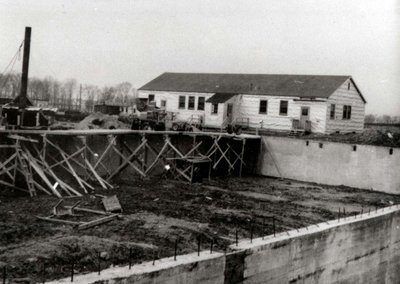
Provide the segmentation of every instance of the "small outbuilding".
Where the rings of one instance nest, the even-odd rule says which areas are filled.
[[[254,128],[277,130],[303,130],[320,133],[345,132],[359,132],[363,130],[366,101],[354,80],[351,76],[299,75],[242,74],[177,73],[164,73],[138,89],[139,99],[156,102],[156,106],[176,114],[177,119],[189,121],[195,117],[200,117],[205,127],[219,128],[231,124],[237,124]]]

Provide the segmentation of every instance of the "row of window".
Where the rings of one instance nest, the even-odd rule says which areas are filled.
[[[281,100],[279,107],[279,115],[288,115],[288,100]],[[259,114],[268,114],[268,100],[260,100],[259,107]],[[343,108],[342,119],[347,120],[351,119],[351,113],[352,107],[349,105],[344,105]],[[188,103],[187,110],[195,110],[195,96],[188,96]],[[205,97],[198,97],[197,106],[197,110],[204,111],[205,103]],[[179,96],[179,100],[178,107],[180,109],[186,109],[186,96]],[[334,120],[336,113],[336,105],[331,103],[330,108],[330,119]],[[216,115],[218,112],[218,104],[212,104],[211,113]],[[155,97],[152,93],[149,96],[149,101],[154,101]],[[162,99],[161,103],[161,107],[166,107],[166,101]]]
[[[188,104],[187,109],[190,110],[194,110],[195,108],[195,96],[189,96],[188,99]],[[186,96],[179,96],[178,108],[181,109],[185,109],[186,107]],[[198,97],[197,106],[197,110],[204,110],[205,102],[205,97]]]
[[[287,115],[288,113],[288,101],[284,100],[280,101],[279,111],[279,115]],[[351,119],[351,113],[352,107],[349,105],[345,105],[344,104],[343,109],[342,119],[347,120]],[[260,100],[259,107],[259,114],[267,114],[268,110],[268,101],[266,100]],[[330,119],[335,119],[335,114],[336,106],[335,104],[331,104],[330,111]],[[304,115],[308,115],[308,113],[306,114],[302,114]]]
[[[343,108],[342,118],[343,120],[347,120],[351,119],[351,113],[352,107],[349,105],[344,105]],[[336,118],[336,106],[335,104],[331,104],[330,107],[330,119],[333,120]]]
[[[288,113],[288,101],[286,100],[281,100],[280,103],[279,110],[279,114],[282,115],[287,115]],[[260,100],[259,109],[259,114],[267,114],[268,110],[268,100]]]

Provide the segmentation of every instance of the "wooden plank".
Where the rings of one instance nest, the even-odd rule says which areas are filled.
[[[95,170],[99,164],[103,159],[107,153],[108,153],[111,148],[113,148],[115,140],[116,140],[117,136],[114,136],[112,140],[111,140],[102,154],[99,159],[98,159],[93,167]]]
[[[111,195],[113,196],[107,196],[102,199],[102,202],[104,206],[106,212],[122,212],[122,208],[120,203],[116,195]]]
[[[43,173],[46,173],[59,183],[60,187],[69,195],[71,196],[74,194],[77,196],[82,196],[82,194],[61,180],[53,171],[49,166],[46,161],[44,161],[42,156],[38,156],[42,159],[40,160],[39,160],[32,156],[32,155],[26,148],[27,153],[29,153],[31,160],[34,161],[40,162],[44,168]],[[52,191],[56,191],[52,184],[51,187]],[[38,148],[34,146],[35,150],[38,152]]]
[[[146,176],[146,174],[142,171],[137,168],[133,163],[131,164],[130,164],[130,160],[134,157],[135,157],[138,152],[139,152],[144,145],[145,147],[147,143],[147,139],[143,139],[140,145],[133,151],[131,151],[131,153],[128,157],[128,158],[123,157],[124,162],[108,177],[108,180],[112,179],[112,178],[120,172],[129,164],[134,166],[134,169],[138,171],[142,176]],[[114,150],[116,150],[116,153],[123,156],[118,150],[114,147]]]
[[[90,213],[102,215],[110,215],[112,214],[107,212],[96,210],[86,208],[76,207],[75,206],[74,211]],[[65,206],[65,208],[72,208],[72,206]]]
[[[61,154],[64,160],[67,165],[70,172],[75,179],[87,195],[88,192],[86,188],[77,174],[72,166],[68,161],[64,153],[61,152]]]
[[[117,218],[118,218],[118,214],[114,214],[109,216],[94,220],[94,221],[87,222],[79,225],[78,228],[80,230],[88,229],[88,228],[103,224],[111,221]]]
[[[145,174],[148,174],[153,168],[157,163],[165,150],[167,149],[168,145],[168,143],[165,143],[162,148],[160,152],[158,154],[155,159],[152,163],[146,170]]]
[[[41,220],[50,222],[66,224],[76,226],[83,224],[85,223],[79,222],[71,221],[59,219],[47,217],[36,216],[36,218],[40,219]]]
[[[116,129],[112,130],[104,129],[80,130],[71,129],[69,130],[0,130],[0,134],[9,134],[32,135],[42,135],[67,136],[81,136],[104,135],[144,135],[179,135],[194,136],[192,135],[201,136],[218,136],[230,138],[231,137],[237,137],[236,135],[232,134],[216,132],[182,132],[172,131],[134,130]],[[259,139],[262,137],[258,135],[248,134],[241,134],[240,137],[247,139]]]
[[[0,184],[2,184],[8,187],[24,192],[29,193],[29,191],[25,189],[21,188],[10,183],[6,182],[2,180],[0,180]]]
[[[33,139],[18,135],[14,134],[10,134],[6,137],[8,138],[16,140],[24,141],[29,142],[38,143],[38,140]]]
[[[35,160],[28,150],[25,154],[25,152],[21,151],[22,157],[28,160],[32,167],[38,174],[41,178],[56,196],[60,198],[62,197],[59,192],[55,189],[53,187],[51,183],[48,179],[45,174],[41,168],[35,161]]]
[[[140,174],[141,176],[146,177],[146,174],[142,171],[133,163],[129,160],[129,158],[132,158],[134,154],[133,154],[128,157],[128,160],[114,145],[113,147],[114,151],[121,157],[124,162],[117,170],[119,171],[115,171],[115,174],[111,175],[109,179],[110,179],[121,171],[120,169],[124,168],[125,165],[129,165],[130,166]]]

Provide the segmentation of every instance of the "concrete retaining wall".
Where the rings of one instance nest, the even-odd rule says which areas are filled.
[[[310,140],[307,146],[307,141],[302,139],[295,139],[289,138],[264,136],[262,139],[262,153],[259,166],[259,173],[263,175],[288,178],[303,181],[334,185],[343,185],[351,187],[370,189],[399,194],[400,192],[400,176],[398,172],[400,168],[400,148],[393,148],[393,153],[390,155],[390,148],[377,146],[363,145],[355,145],[357,149],[353,149],[354,145],[329,142],[321,142]]]
[[[235,252],[227,254],[202,252],[199,258],[196,253],[187,255],[179,256],[177,262],[170,258],[160,260],[153,266],[151,262],[134,266],[131,271],[126,267],[111,268],[103,271],[99,277],[96,272],[75,277],[74,283],[185,283],[397,283],[400,278],[400,211],[397,205],[377,211],[344,219],[331,221],[296,230],[281,233],[275,236],[268,236],[264,239],[246,240],[241,241],[238,246],[232,245]],[[66,278],[52,283],[70,283],[70,279]]]

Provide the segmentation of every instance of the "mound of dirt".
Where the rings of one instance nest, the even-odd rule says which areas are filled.
[[[129,129],[130,125],[122,122],[118,120],[118,116],[114,115],[109,115],[97,112],[89,115],[86,117],[75,126],[75,129],[81,130],[92,129]]]

